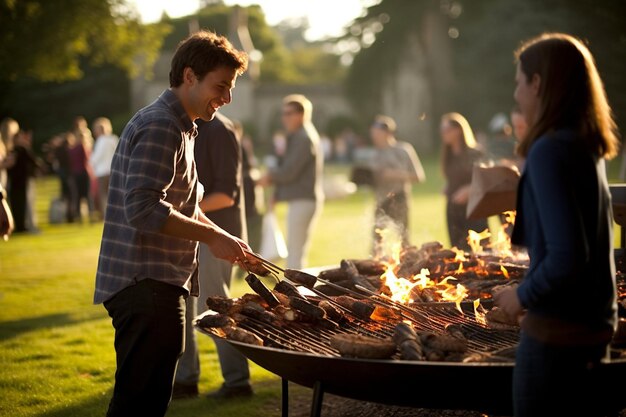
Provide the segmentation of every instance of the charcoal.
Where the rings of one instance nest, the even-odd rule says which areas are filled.
[[[439,251],[443,249],[443,245],[440,242],[436,241],[432,241],[430,242],[426,242],[421,245],[420,250],[429,253],[433,253]]]
[[[457,256],[456,252],[450,249],[443,249],[438,251],[431,253],[430,257],[434,260],[444,260],[453,259]]]
[[[358,272],[363,275],[375,275],[379,276],[385,272],[386,268],[385,264],[379,261],[371,259],[360,260],[358,259],[351,259],[350,262],[355,265]]]

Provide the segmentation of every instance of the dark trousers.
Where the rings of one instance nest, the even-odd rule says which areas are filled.
[[[27,198],[27,184],[21,185],[10,185],[8,188],[8,197],[14,222],[14,232],[23,232],[27,231],[26,222]]]
[[[145,279],[121,291],[104,304],[111,318],[115,333],[115,344],[117,366],[113,396],[110,402],[107,417],[129,417],[133,416],[160,417],[165,415],[171,398],[173,382],[178,359],[182,354],[184,343],[185,315],[185,300],[187,292],[182,288],[149,279]]]
[[[451,246],[455,246],[459,249],[467,251],[471,249],[467,241],[468,230],[473,230],[480,233],[488,227],[487,219],[467,219],[466,213],[467,205],[462,205],[454,204],[448,199],[446,209],[446,214],[449,237]]]
[[[599,378],[598,364],[607,351],[607,346],[564,347],[545,344],[534,339],[522,332],[516,355],[516,362],[513,375],[513,391],[514,413],[515,417],[533,417],[576,416],[595,417],[604,416],[608,400],[607,395],[608,382]]]

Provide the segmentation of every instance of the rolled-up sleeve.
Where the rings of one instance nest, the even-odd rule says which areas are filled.
[[[172,205],[166,201],[167,191],[174,179],[176,161],[181,158],[182,140],[179,129],[174,126],[166,124],[160,124],[138,131],[133,142],[128,168],[125,187],[127,191],[124,197],[124,211],[128,223],[139,230],[158,232],[163,226],[172,209]]]

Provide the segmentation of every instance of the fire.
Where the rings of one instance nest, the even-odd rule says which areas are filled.
[[[505,267],[502,265],[501,264],[500,269],[504,277],[508,279],[510,278],[509,274]]]
[[[484,309],[480,303],[480,299],[475,299],[473,303],[474,311],[476,320],[479,324],[486,325],[486,314]]]
[[[429,278],[430,273],[428,269],[423,269],[416,275],[408,279],[396,276],[393,267],[388,267],[386,271],[382,276],[384,283],[388,288],[391,294],[390,298],[394,301],[405,304],[409,304],[413,302],[413,296],[414,292],[431,291],[438,296],[433,301],[441,300],[439,301],[455,302],[460,311],[460,302],[464,300],[468,295],[467,289],[460,283],[455,285],[448,281],[456,280],[456,278],[449,276],[438,282]]]
[[[444,286],[445,289],[439,290],[443,301],[454,302],[458,310],[463,314],[460,304],[468,295],[467,289],[460,283],[455,286],[447,282],[450,280],[457,280],[453,277],[447,277],[439,283],[438,286]]]
[[[485,239],[490,238],[491,234],[487,228],[480,233],[470,229],[468,233],[467,241],[471,249],[471,253],[477,254],[482,253],[483,249],[481,242]]]
[[[382,294],[394,302],[406,305],[419,302],[454,302],[460,311],[461,302],[470,297],[490,298],[489,292],[467,282],[455,282],[456,280],[471,277],[478,279],[497,276],[508,279],[519,274],[516,268],[510,272],[502,265],[496,266],[495,262],[486,259],[493,259],[497,256],[506,261],[512,257],[522,259],[520,254],[512,252],[510,238],[506,231],[515,221],[515,211],[503,213],[505,221],[498,230],[468,231],[468,242],[472,250],[469,254],[455,247],[448,249],[425,244],[424,253],[414,247],[403,247],[401,236],[392,228],[377,228],[376,231],[380,237],[379,247],[382,251],[378,253],[377,260],[383,263],[385,273],[381,274]],[[424,267],[417,273],[422,261],[429,267]]]
[[[508,232],[510,228],[514,226],[516,213],[515,211],[508,211],[503,213],[504,222],[494,231],[486,229],[479,233],[473,230],[468,230],[467,240],[472,253],[476,255],[483,253],[484,248],[488,248],[493,255],[497,255],[503,258],[523,259],[527,257],[524,253],[514,252],[512,249],[510,234]],[[489,242],[483,247],[482,243],[485,239],[489,239]]]

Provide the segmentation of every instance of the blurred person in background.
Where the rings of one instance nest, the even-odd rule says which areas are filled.
[[[87,207],[87,220],[91,222],[94,211],[94,206],[91,191],[92,178],[91,167],[89,163],[93,141],[90,130],[86,129],[79,129],[77,136],[73,133],[68,134],[68,150],[70,166],[70,176],[72,184],[71,191],[72,191],[71,200],[72,210],[75,215],[74,220],[81,223],[83,215],[82,210],[82,204],[85,203]]]
[[[515,417],[568,416],[605,416],[611,395],[624,395],[609,392],[610,385],[598,371],[601,360],[609,358],[609,346],[617,324],[616,286],[611,197],[606,176],[605,160],[618,154],[619,141],[617,128],[593,56],[583,42],[567,34],[548,33],[526,41],[515,53],[517,60],[515,98],[528,124],[528,131],[519,146],[519,154],[527,159],[518,190],[517,215],[512,241],[528,248],[530,267],[519,286],[508,286],[494,294],[495,304],[520,321],[521,331],[513,375],[513,403]],[[572,309],[572,301],[580,299],[584,293],[584,306]]]
[[[498,113],[493,116],[488,125],[488,130],[489,134],[487,138],[487,151],[485,156],[495,161],[503,160],[512,161],[515,157],[516,138],[513,135],[513,129],[506,114],[502,113]]]
[[[253,251],[258,252],[260,250],[261,234],[262,213],[264,205],[264,196],[262,187],[257,186],[256,181],[260,178],[259,163],[255,155],[253,139],[245,132],[242,124],[234,120],[236,130],[241,134],[243,187],[245,199],[245,213],[248,236],[248,242]]]
[[[0,123],[0,183],[6,190],[8,177],[7,176],[7,168],[11,162],[10,160],[11,152],[13,148],[14,140],[20,129],[19,124],[15,119],[6,116]]]
[[[426,181],[425,173],[420,160],[413,146],[406,142],[399,141],[396,137],[396,123],[393,118],[383,115],[378,115],[370,127],[370,134],[375,150],[370,166],[373,174],[374,188],[376,199],[376,206],[374,224],[374,256],[383,255],[380,248],[381,234],[377,231],[393,225],[397,230],[404,246],[409,245],[409,216],[412,185]]]
[[[195,140],[194,151],[199,183],[203,185],[204,191],[199,207],[210,220],[233,236],[247,240],[247,235],[242,170],[241,132],[230,119],[217,112],[212,120],[207,122],[198,119],[198,134]],[[199,297],[187,297],[186,333],[184,353],[179,360],[173,391],[173,398],[188,398],[197,396],[200,373],[200,359],[193,322],[194,318],[208,309],[206,301],[209,296],[219,296],[230,298],[230,289],[233,272],[232,263],[214,256],[206,244],[199,243],[198,265]],[[251,396],[253,392],[250,382],[250,374],[247,358],[227,341],[214,339],[224,381],[219,390],[208,394],[208,398],[230,398]]]
[[[0,183],[0,238],[6,241],[8,240],[14,229],[14,223],[12,215],[11,210],[7,201],[7,196],[4,187]]]
[[[440,132],[443,147],[441,154],[441,168],[445,178],[446,214],[448,233],[451,245],[466,251],[470,249],[467,239],[469,229],[480,232],[488,228],[487,219],[468,219],[466,213],[473,170],[474,166],[484,155],[477,145],[471,126],[464,116],[458,113],[453,112],[445,114],[441,117]]]
[[[512,109],[510,113],[511,122],[513,133],[516,141],[516,151],[519,146],[519,145],[524,139],[528,130],[528,124],[526,120],[519,107],[520,106],[515,105]],[[515,156],[512,161],[518,169],[520,173],[523,171],[524,162],[524,158],[519,155],[520,154],[516,152]]]
[[[29,231],[33,233],[38,232],[32,212],[28,212],[34,207],[34,190],[30,191],[30,196],[31,200],[29,202],[29,188],[34,186],[32,180],[39,172],[44,167],[42,163],[32,150],[32,131],[20,130],[14,139],[14,144],[10,154],[7,170],[8,178],[7,185],[8,197],[15,226],[14,233],[20,233]]]
[[[93,150],[89,159],[91,170],[97,181],[97,190],[100,212],[103,219],[106,208],[112,159],[119,140],[118,136],[113,134],[111,122],[107,117],[99,117],[92,124],[92,130],[95,140]]]
[[[269,167],[268,171],[257,183],[262,186],[275,185],[274,199],[277,203],[283,201],[288,203],[287,224],[287,236],[286,241],[288,254],[287,261],[287,267],[293,269],[300,269],[306,265],[312,230],[313,226],[323,207],[324,195],[322,186],[324,161],[324,157],[320,144],[319,135],[312,121],[312,104],[305,96],[298,94],[288,95],[283,99],[282,114],[282,120],[286,135],[286,147],[277,167]]]
[[[528,124],[518,105],[515,105],[511,110],[510,115],[513,134],[515,138],[518,145],[525,137],[528,130]]]

